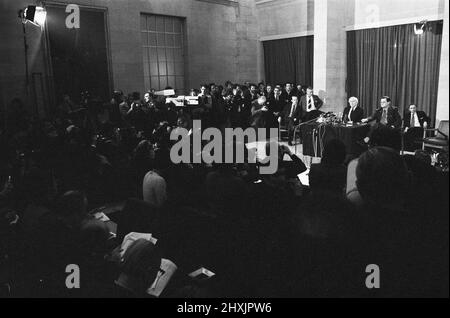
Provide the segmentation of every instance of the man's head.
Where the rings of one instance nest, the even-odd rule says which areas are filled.
[[[383,96],[380,100],[380,106],[384,109],[389,107],[391,103],[391,99],[387,96]]]
[[[391,205],[397,203],[401,203],[405,197],[408,185],[408,172],[404,161],[397,151],[386,147],[376,147],[368,150],[359,157],[356,173],[357,180],[356,182],[358,190],[364,200],[368,203],[375,205]]]
[[[358,99],[355,97],[350,97],[349,100],[349,104],[351,108],[355,108],[358,104]]]
[[[285,87],[286,91],[286,92],[290,93],[292,90],[293,89],[293,85],[290,83],[286,83]]]
[[[148,92],[147,93],[146,92],[144,96],[144,100],[147,104],[150,100],[150,93]]]
[[[88,203],[85,194],[79,191],[68,191],[62,195],[57,204],[58,210],[58,214],[64,219],[70,222],[78,223],[86,217],[87,213],[87,209]]]
[[[250,87],[250,91],[252,94],[256,94],[257,92],[257,88],[256,84],[251,84]]]
[[[274,89],[274,94],[275,96],[279,96],[281,93],[281,87],[280,87],[277,85]]]
[[[299,84],[295,87],[297,87],[297,91],[300,92],[302,92],[302,88],[303,89],[301,84]]]
[[[140,93],[138,92],[133,92],[132,94],[132,98],[133,102],[139,102],[140,100]]]
[[[267,84],[266,86],[266,90],[268,94],[272,93],[273,89],[272,85],[271,84]]]
[[[262,96],[258,98],[258,103],[261,107],[262,106],[266,103],[266,97],[264,96]]]
[[[416,105],[410,105],[409,108],[410,113],[415,113],[416,111]]]
[[[310,86],[309,86],[306,91],[307,96],[311,97],[313,94],[313,88]]]
[[[265,86],[263,82],[259,82],[261,83],[258,83],[258,87],[261,92],[263,92],[265,90]]]
[[[207,86],[208,85],[204,84],[202,86],[201,84],[200,91],[202,95],[203,93],[203,95],[207,93]]]
[[[297,105],[298,103],[298,96],[294,95],[291,100],[292,100],[292,104],[293,104]]]
[[[150,286],[157,276],[160,271],[161,262],[162,258],[160,249],[153,243],[144,239],[138,239],[129,246],[123,256],[122,273],[118,280],[121,285],[126,287],[138,294],[142,294]]]

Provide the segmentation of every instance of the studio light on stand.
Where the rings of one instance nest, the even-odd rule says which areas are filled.
[[[415,24],[414,27],[414,31],[416,35],[422,35],[424,33],[424,29],[426,25],[427,21],[425,20]]]
[[[25,8],[18,11],[18,16],[21,20],[22,26],[24,45],[25,61],[25,72],[26,94],[27,102],[29,102],[29,76],[28,53],[28,48],[26,31],[26,27],[27,21],[34,25],[38,27],[42,30],[45,24],[46,16],[46,11],[44,7],[34,5],[30,5]]]

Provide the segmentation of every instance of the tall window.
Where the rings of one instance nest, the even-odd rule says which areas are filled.
[[[172,87],[178,91],[183,92],[185,79],[184,74],[184,39],[183,18],[155,15],[141,14],[141,33],[143,53],[143,61],[145,84],[145,90],[152,88],[157,90],[161,90],[168,86]]]

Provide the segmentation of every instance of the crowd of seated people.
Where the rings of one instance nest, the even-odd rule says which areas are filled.
[[[41,120],[32,117],[19,99],[15,99],[0,128],[0,297],[151,297],[147,291],[165,272],[163,266],[168,259],[178,267],[177,271],[160,297],[341,297],[448,296],[448,175],[441,176],[427,161],[423,153],[403,157],[395,150],[397,140],[381,127],[372,132],[368,150],[358,158],[348,163],[345,147],[338,139],[326,142],[321,163],[310,167],[310,187],[303,186],[296,175],[306,171],[306,166],[286,145],[277,145],[279,162],[276,174],[260,175],[254,163],[173,164],[170,159],[170,131],[179,128],[191,129],[193,119],[202,119],[202,128],[251,127],[278,127],[278,118],[284,116],[291,126],[317,115],[322,103],[309,86],[256,84],[239,85],[228,82],[224,85],[206,84],[191,94],[199,96],[199,105],[189,109],[165,103],[165,98],[150,91],[141,96],[136,92],[126,95],[117,90],[107,103],[91,97],[85,91],[79,104],[66,95],[52,116]],[[366,266],[377,264],[381,272],[381,289],[368,289],[366,285]],[[76,264],[80,270],[80,288],[68,288],[67,281],[69,264]],[[125,251],[122,244],[130,232],[149,233],[157,240],[136,239]],[[106,215],[118,226],[113,230],[107,222],[96,217],[94,211],[101,211],[106,206],[118,206],[115,211]],[[196,280],[188,274],[203,267],[215,273],[210,279]]]

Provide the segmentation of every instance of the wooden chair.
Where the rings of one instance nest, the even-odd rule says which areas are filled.
[[[422,147],[423,151],[426,147],[428,148],[443,149],[448,149],[449,141],[449,120],[441,120],[437,129],[436,128],[428,129],[424,129],[423,142]],[[431,132],[429,131],[434,131],[434,136],[427,137],[427,132]]]

